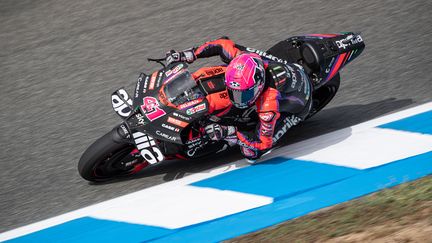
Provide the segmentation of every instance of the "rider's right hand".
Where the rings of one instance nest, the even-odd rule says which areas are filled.
[[[170,50],[172,51],[166,53],[166,62],[168,65],[175,62],[184,62],[191,63],[196,60],[196,57],[194,53],[193,49],[188,49],[178,52],[174,50]]]

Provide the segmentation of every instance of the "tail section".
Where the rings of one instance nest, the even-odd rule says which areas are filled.
[[[360,35],[352,32],[346,32],[348,33],[334,34],[312,34],[301,36],[296,36],[280,42],[268,50],[269,53],[287,61],[301,64],[312,79],[315,89],[319,88],[330,80],[347,64],[359,56],[365,47],[363,39]]]

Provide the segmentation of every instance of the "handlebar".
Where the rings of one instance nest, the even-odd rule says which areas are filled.
[[[156,62],[160,64],[165,68],[166,68],[166,67],[165,63],[162,62],[166,61],[166,58],[148,58],[146,59],[150,62]]]

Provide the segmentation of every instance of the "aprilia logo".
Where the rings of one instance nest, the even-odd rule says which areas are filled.
[[[363,42],[362,37],[359,35],[356,36],[350,35],[344,39],[337,41],[335,41],[338,47],[338,48],[342,49],[346,49],[346,47],[352,45],[352,44],[356,44],[362,42]]]
[[[139,132],[134,132],[133,135],[137,148],[144,159],[151,164],[154,164],[163,160],[164,158],[163,154],[162,153],[158,147],[157,147],[153,138],[143,133]]]
[[[283,120],[284,124],[281,129],[278,130],[275,134],[273,138],[273,143],[275,143],[286,133],[288,129],[297,124],[300,123],[301,119],[301,118],[292,115],[289,117],[287,117]]]
[[[113,94],[112,93],[111,99],[112,97],[112,106],[114,110],[119,116],[124,117],[128,117],[131,113],[132,110],[130,109],[129,104],[130,106],[132,105],[132,101],[129,97],[127,92],[123,89],[119,89],[118,91]],[[124,99],[127,103],[127,104],[123,101]]]

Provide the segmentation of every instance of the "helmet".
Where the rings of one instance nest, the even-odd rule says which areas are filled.
[[[226,69],[225,76],[225,82],[230,99],[234,106],[242,109],[250,107],[256,100],[264,88],[265,78],[265,72],[263,62],[259,55],[252,53],[243,53],[232,60]]]

